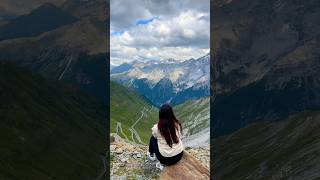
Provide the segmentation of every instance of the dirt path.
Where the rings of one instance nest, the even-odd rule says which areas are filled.
[[[120,122],[117,122],[116,130],[116,134],[120,133],[119,132],[120,130],[120,132],[125,139],[128,140],[128,138],[124,133],[122,129],[121,124]]]

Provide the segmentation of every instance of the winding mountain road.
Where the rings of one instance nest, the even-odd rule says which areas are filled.
[[[134,138],[141,144],[145,145],[144,141],[143,143],[138,133],[135,129],[134,127],[136,126],[136,125],[143,117],[148,118],[148,113],[151,113],[153,109],[153,107],[152,105],[150,109],[145,108],[147,107],[143,107],[143,109],[139,112],[141,112],[141,116],[136,120],[130,128],[129,130],[131,131],[131,136],[133,140],[134,141],[135,141]]]
[[[146,145],[141,139],[139,135],[139,134],[134,127],[139,123],[141,119],[146,118],[148,118],[148,114],[149,114],[153,111],[154,107],[153,106],[149,109],[145,108],[147,107],[143,107],[143,109],[139,112],[141,113],[140,117],[136,119],[134,123],[130,126],[129,130],[131,133],[131,139],[133,142],[141,144]],[[127,136],[124,133],[122,129],[121,124],[120,122],[117,122],[116,129],[116,134],[122,133],[120,134],[124,137],[125,137],[126,140],[129,140]]]

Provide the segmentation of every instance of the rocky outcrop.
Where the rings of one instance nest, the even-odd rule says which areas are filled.
[[[123,139],[116,135],[112,134],[111,136],[111,140],[110,151],[110,165],[111,163],[110,172],[110,176],[112,180],[123,179],[159,179],[160,170],[155,167],[155,161],[152,162],[148,161],[146,157],[147,147],[127,141]]]
[[[182,160],[181,160],[176,164],[172,166],[165,167],[165,168],[161,174],[160,179],[170,179],[181,180],[192,179],[205,180],[210,179],[210,174],[208,168],[206,167],[202,164],[195,158],[189,153],[185,151]]]
[[[201,147],[197,148],[186,148],[186,150],[185,151],[190,155],[197,159],[197,160],[201,162],[201,164],[205,166],[205,167],[209,169],[210,165],[210,149],[206,148],[202,148]]]
[[[182,160],[176,164],[171,166],[167,166],[161,171],[155,167],[156,161],[151,161],[147,160],[146,153],[148,151],[148,147],[131,142],[123,139],[115,134],[111,134],[110,159],[110,175],[111,179],[115,180],[120,179],[209,179],[209,150],[201,148],[194,148],[196,149],[187,148],[184,153],[184,156]]]

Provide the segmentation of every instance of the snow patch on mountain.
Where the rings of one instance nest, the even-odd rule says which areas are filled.
[[[179,61],[172,59],[146,61],[136,60],[130,63],[125,63],[117,67],[114,67],[111,73],[111,79],[119,82],[134,89],[142,95],[146,97],[156,106],[160,106],[164,103],[170,103],[174,105],[180,104],[188,100],[201,98],[210,95],[210,56],[208,53],[207,55],[197,59],[192,59],[183,61]]]
[[[181,62],[173,59],[169,59],[158,61],[147,61],[149,62],[134,61],[130,64],[132,68],[120,73],[111,73],[111,78],[120,81],[128,81],[132,79],[146,79],[150,86],[151,87],[155,86],[160,80],[164,78],[168,78],[174,84],[174,88],[179,91],[192,87],[195,85],[200,86],[209,85],[210,68],[209,64],[210,56],[208,53],[207,55],[202,57],[198,59],[192,59]]]

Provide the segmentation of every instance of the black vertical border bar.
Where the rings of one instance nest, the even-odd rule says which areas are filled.
[[[213,49],[214,43],[213,24],[214,23],[213,20],[213,1],[215,0],[210,0],[209,5],[210,3],[210,179],[214,179],[214,160],[215,156],[214,149],[214,142],[213,137],[214,131],[213,133],[214,127],[214,116],[213,112],[215,96],[216,96],[215,76],[215,61],[216,63],[214,48]]]
[[[106,74],[107,79],[106,86],[107,99],[106,114],[106,138],[106,142],[105,140],[106,146],[106,166],[105,164],[106,169],[105,176],[105,180],[110,179],[110,0],[105,0],[106,6],[105,14],[106,16],[106,29],[107,34],[106,34],[108,41],[108,48],[109,46],[108,52],[106,58],[106,65],[107,63],[106,69],[107,67]]]

